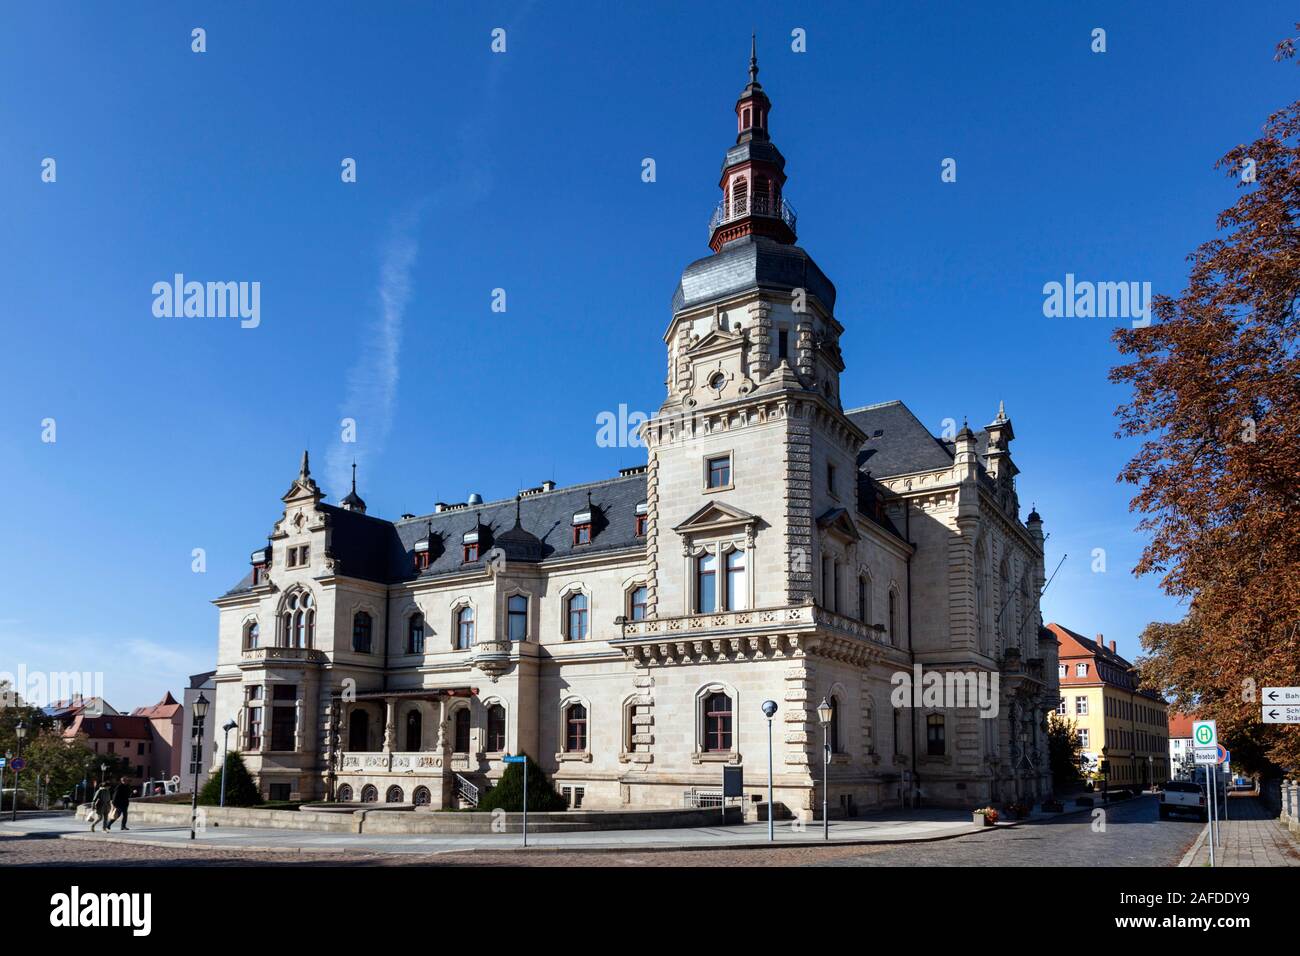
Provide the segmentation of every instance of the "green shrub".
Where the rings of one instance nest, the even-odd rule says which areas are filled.
[[[523,764],[510,763],[497,784],[483,794],[475,810],[488,811],[499,809],[509,812],[521,812],[523,808]],[[526,757],[528,770],[528,811],[559,811],[567,809],[567,803],[554,789],[540,768],[530,757]]]
[[[226,758],[225,806],[242,807],[254,806],[263,802],[260,793],[239,752],[231,750]],[[219,762],[210,773],[207,781],[200,791],[198,801],[200,805],[215,806],[220,804],[222,770]]]

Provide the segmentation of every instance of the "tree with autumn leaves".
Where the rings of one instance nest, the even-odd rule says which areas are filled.
[[[1141,635],[1146,655],[1139,660],[1144,684],[1165,692],[1179,709],[1218,721],[1220,735],[1249,769],[1300,768],[1300,726],[1261,724],[1259,688],[1300,684],[1300,220],[1300,103],[1299,99],[1269,117],[1258,140],[1232,149],[1215,165],[1237,183],[1239,198],[1217,218],[1220,235],[1194,250],[1187,288],[1177,297],[1156,296],[1150,326],[1117,330],[1114,340],[1128,361],[1112,370],[1110,379],[1132,387],[1132,399],[1119,408],[1120,434],[1145,440],[1119,477],[1138,488],[1131,507],[1144,515],[1138,527],[1152,535],[1134,574],[1159,574],[1164,591],[1187,602],[1189,615],[1178,623],[1152,623]],[[1277,60],[1295,58],[1295,39],[1278,44]]]

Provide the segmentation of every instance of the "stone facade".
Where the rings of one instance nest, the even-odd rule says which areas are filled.
[[[667,331],[667,398],[640,430],[648,462],[613,479],[564,489],[530,488],[513,501],[438,506],[432,514],[389,522],[368,515],[355,490],[338,506],[326,504],[305,459],[265,548],[253,553],[251,575],[222,598],[212,726],[238,720],[240,747],[268,797],[370,799],[446,806],[470,801],[503,772],[506,753],[529,753],[574,805],[590,809],[709,805],[720,796],[724,766],[742,767],[749,813],[765,798],[770,740],[776,811],[808,820],[820,813],[824,772],[833,815],[912,801],[966,806],[1043,797],[1049,789],[1044,716],[1057,705],[1055,641],[1041,626],[1037,597],[1043,584],[1042,519],[1019,520],[1009,420],[1002,412],[978,435],[966,427],[950,441],[931,435],[899,402],[844,411],[834,288],[794,239],[795,216],[782,195],[785,162],[767,135],[768,102],[752,62],[750,81],[737,104],[738,143],[728,151],[710,256],[686,268]],[[893,706],[899,678],[928,673],[987,682],[993,705],[945,698]],[[816,710],[824,700],[834,716],[824,728]],[[767,699],[779,706],[770,725],[761,707]]]

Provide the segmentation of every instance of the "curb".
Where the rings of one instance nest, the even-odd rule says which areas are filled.
[[[1206,841],[1209,830],[1208,821],[1203,827],[1198,836],[1192,845],[1184,855],[1178,864],[1178,868],[1190,867],[1197,854],[1204,845]]]

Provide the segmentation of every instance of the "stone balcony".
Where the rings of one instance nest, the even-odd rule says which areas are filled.
[[[473,664],[494,682],[509,669],[513,649],[512,642],[508,640],[489,640],[474,644],[473,652]]]
[[[280,663],[301,664],[320,664],[328,662],[325,652],[316,649],[272,646],[242,650],[241,655],[240,666],[246,668]]]
[[[882,658],[890,645],[882,638],[883,628],[839,615],[810,604],[776,608],[739,610],[656,618],[622,622],[622,637],[611,643],[620,648],[628,659],[644,665],[774,657],[796,657],[806,653],[857,661]]]

